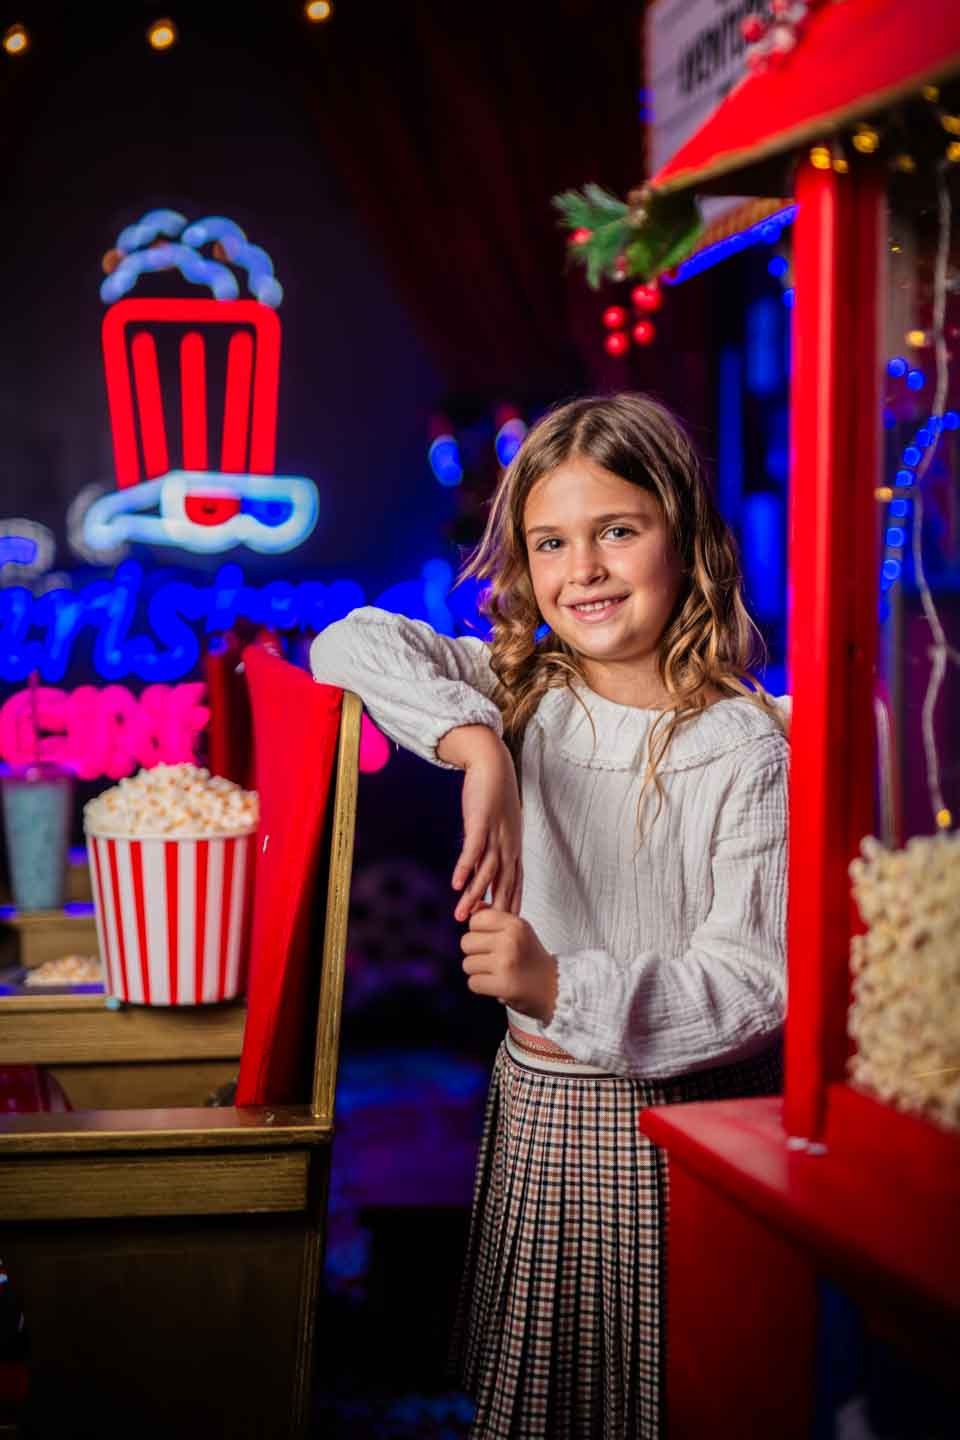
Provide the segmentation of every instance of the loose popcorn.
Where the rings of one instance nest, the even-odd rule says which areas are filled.
[[[232,835],[255,828],[258,818],[258,795],[220,776],[211,776],[207,769],[184,763],[170,765],[160,764],[121,781],[92,800],[84,808],[85,827],[88,833],[137,838],[171,836]]]
[[[103,971],[99,959],[93,956],[83,955],[68,955],[46,961],[26,972],[24,982],[27,987],[50,986],[87,985],[103,984]]]
[[[890,852],[869,836],[861,845],[863,859],[855,859],[849,868],[855,897],[868,931],[852,940],[853,1001],[849,1016],[849,1031],[858,1047],[848,1066],[853,1082],[899,1108],[922,1113],[944,1126],[960,1127],[960,833],[912,838],[904,850]]]

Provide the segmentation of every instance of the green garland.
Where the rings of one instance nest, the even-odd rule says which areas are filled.
[[[689,193],[662,195],[646,187],[630,192],[625,202],[593,183],[585,185],[582,191],[571,190],[554,197],[553,203],[570,233],[589,232],[570,246],[571,257],[585,266],[588,284],[596,290],[605,279],[619,280],[635,278],[648,282],[677,265],[690,253],[703,226],[695,199]]]

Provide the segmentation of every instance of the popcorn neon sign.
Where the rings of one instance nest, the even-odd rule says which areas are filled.
[[[192,223],[173,210],[157,210],[123,231],[103,262],[108,273],[99,293],[109,307],[102,325],[102,347],[118,489],[93,501],[82,522],[82,545],[95,554],[132,540],[214,554],[238,545],[268,555],[295,549],[314,530],[318,516],[317,488],[311,479],[274,474],[281,330],[277,309],[283,294],[266,251],[249,243],[238,224],[218,215]],[[173,269],[211,292],[212,299],[125,299],[143,274]],[[219,420],[219,455],[212,456],[210,442],[217,418],[209,413],[209,380],[223,370],[224,408]],[[227,261],[244,272],[253,299],[239,299],[239,284]],[[179,377],[165,397],[161,374],[173,372]],[[179,426],[168,426],[168,409],[179,417]]]

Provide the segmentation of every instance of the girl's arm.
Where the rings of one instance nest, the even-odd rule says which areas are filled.
[[[785,946],[787,799],[786,747],[775,760],[757,761],[751,769],[740,751],[739,768],[720,819],[712,853],[713,901],[709,914],[694,933],[685,952],[673,956],[650,949],[628,958],[594,950],[558,955],[556,1006],[545,1034],[578,1060],[619,1073],[654,1077],[680,1074],[750,1055],[777,1036],[785,1013],[786,985]]]
[[[514,767],[502,739],[502,716],[491,698],[497,683],[489,664],[489,646],[478,639],[441,637],[429,625],[368,606],[322,630],[311,646],[310,659],[314,679],[357,692],[376,724],[400,745],[434,764],[465,771],[462,799],[465,843],[452,876],[453,888],[462,892],[455,910],[457,920],[467,920],[491,886],[494,905],[516,912],[521,898],[520,843],[520,804]]]
[[[310,659],[314,679],[357,692],[375,723],[394,741],[432,763],[461,769],[461,761],[437,753],[441,740],[455,727],[481,725],[502,736],[501,714],[491,698],[497,683],[489,664],[489,645],[476,638],[445,638],[427,624],[372,607],[363,607],[325,628],[311,644]]]

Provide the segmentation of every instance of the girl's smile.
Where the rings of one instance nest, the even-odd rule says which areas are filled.
[[[572,457],[535,483],[526,500],[524,526],[531,581],[541,615],[550,628],[580,656],[587,682],[597,693],[626,704],[657,704],[665,697],[657,664],[659,642],[675,605],[682,578],[681,566],[671,543],[663,510],[656,495],[584,458]]]

